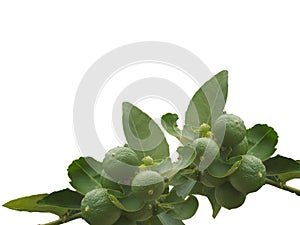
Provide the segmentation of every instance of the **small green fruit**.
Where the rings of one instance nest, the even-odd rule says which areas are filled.
[[[124,184],[129,186],[141,162],[138,159],[137,155],[132,149],[125,147],[117,147],[112,149],[107,152],[103,161],[103,166],[104,170],[114,182]]]
[[[229,155],[229,157],[233,157],[237,156],[244,155],[247,153],[248,149],[248,141],[246,137],[240,142],[240,143],[233,147],[232,147],[231,151]]]
[[[265,183],[266,173],[266,169],[262,161],[258,158],[254,156],[250,155],[244,155],[239,166],[235,172],[231,175],[229,177],[230,182],[235,189],[239,191],[247,194],[248,193],[254,192],[260,189]]]
[[[246,195],[236,190],[230,183],[227,182],[222,185],[215,188],[215,197],[218,204],[225,208],[230,209],[232,209],[240,207],[244,202],[246,198]]]
[[[120,217],[121,213],[121,210],[114,205],[111,201],[108,195],[108,193],[106,189],[100,188],[101,189],[96,189],[89,192],[88,192],[82,200],[81,205],[82,216],[84,220],[86,220],[89,224],[94,225],[111,225],[115,223]]]
[[[196,150],[197,154],[194,164],[199,165],[199,169],[201,170],[206,167],[210,165],[219,155],[220,151],[219,152],[219,147],[216,143],[215,141],[210,138],[204,137],[194,140],[194,141],[192,144],[192,145]]]
[[[239,117],[235,115],[231,114],[223,114],[217,119],[213,125],[212,129],[213,133],[217,139],[219,144],[227,147],[231,147],[235,146],[239,143],[245,138],[246,132],[246,128],[242,119]]]
[[[142,171],[135,176],[132,182],[132,191],[134,195],[135,195],[141,199],[147,201],[155,200],[159,198],[164,191],[164,178],[158,173],[154,171],[153,171],[145,170],[147,171]]]

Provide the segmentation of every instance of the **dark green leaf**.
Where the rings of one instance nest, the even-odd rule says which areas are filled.
[[[162,223],[157,216],[154,216],[149,219],[145,221],[141,222],[137,222],[137,225],[163,225]]]
[[[182,221],[174,219],[168,215],[164,213],[158,215],[157,216],[162,224],[163,225],[184,225],[184,223]]]
[[[81,194],[85,194],[90,191],[97,188],[101,188],[101,183],[100,183],[102,167],[102,164],[94,159],[90,157],[89,157],[84,158],[82,157],[77,160],[73,161],[72,163],[68,168],[68,176],[69,176],[71,180],[70,184]]]
[[[199,181],[197,181],[190,193],[191,194],[195,195],[199,195],[206,196],[207,193],[211,188],[204,185]]]
[[[135,212],[143,208],[145,204],[143,201],[138,198],[137,198],[133,195],[132,194],[126,197],[118,199],[113,195],[110,195],[109,193],[109,197],[113,204],[122,210],[126,212]]]
[[[227,97],[228,87],[228,71],[222,71],[216,75],[206,82],[195,94],[191,100],[187,109],[185,117],[185,123],[195,128],[199,128],[201,124],[206,123],[210,125],[222,114],[224,109]]]
[[[222,178],[226,177],[230,175],[239,167],[240,163],[240,161],[236,161],[232,166],[232,164],[228,164],[220,160],[215,160],[208,168],[208,170],[207,170],[210,175],[217,178]]]
[[[247,154],[250,154],[255,156],[259,158],[263,161],[264,161],[271,157],[276,150],[276,148],[275,147],[278,141],[278,136],[276,132],[273,128],[266,125],[258,124],[253,127],[247,131],[247,137],[249,145],[249,149]]]
[[[163,202],[166,203],[170,204],[171,203],[177,203],[184,202],[184,198],[181,197],[177,195],[176,190],[174,189],[172,189],[165,197]]]
[[[68,189],[65,189],[60,191],[54,192],[48,195],[42,199],[37,202],[40,205],[47,206],[56,206],[71,209],[80,209],[81,205],[81,201],[83,197],[83,195],[82,195],[77,192],[72,191]]]
[[[70,210],[65,208],[52,206],[46,206],[38,205],[37,202],[49,195],[47,194],[37,194],[39,195],[34,195],[20,198],[13,200],[10,201],[4,204],[3,206],[7,208],[20,211],[35,212],[47,212],[55,214],[61,217],[67,213]]]
[[[213,218],[216,218],[218,214],[221,209],[221,207],[218,202],[217,202],[215,198],[214,189],[211,189],[210,191],[206,193],[206,195],[209,200],[213,210],[213,215],[212,213]]]
[[[264,163],[266,167],[268,177],[269,176],[277,176],[280,180],[280,181],[285,183],[289,180],[296,178],[300,178],[300,163],[292,159],[278,155],[272,158],[271,158],[264,162]]]
[[[185,220],[191,218],[196,212],[198,208],[198,201],[196,197],[192,196],[189,196],[184,202],[176,203],[172,204],[173,207],[174,208],[167,212],[167,216],[168,215],[173,218],[179,220]]]
[[[141,159],[145,156],[151,156],[154,160],[159,159],[163,159],[169,156],[169,147],[163,133],[160,128],[149,116],[133,105],[127,102],[123,103],[123,128],[128,145],[133,149],[134,149]]]

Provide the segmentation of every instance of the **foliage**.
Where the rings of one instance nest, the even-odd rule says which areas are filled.
[[[99,203],[100,199],[85,198],[96,190],[105,190],[105,201],[122,211],[118,220],[115,224],[162,225],[182,225],[184,220],[191,218],[198,209],[198,201],[196,195],[206,196],[211,203],[214,219],[218,214],[221,208],[233,209],[242,205],[248,193],[242,193],[235,189],[237,175],[240,182],[251,186],[249,176],[260,176],[262,183],[255,191],[263,184],[268,184],[293,193],[300,195],[300,190],[286,185],[287,181],[300,177],[300,161],[278,155],[273,157],[278,140],[278,136],[275,130],[266,124],[257,124],[245,132],[243,122],[239,117],[224,112],[228,89],[228,72],[223,70],[205,83],[193,96],[188,106],[185,116],[185,124],[182,130],[177,126],[178,115],[169,112],[161,117],[161,123],[166,132],[178,139],[182,145],[177,149],[178,159],[172,162],[169,152],[169,146],[162,130],[148,115],[132,104],[127,102],[123,103],[123,128],[127,142],[125,147],[117,147],[118,151],[111,150],[102,163],[90,157],[82,157],[72,162],[68,169],[68,174],[73,190],[66,189],[47,194],[38,194],[9,201],[2,206],[15,210],[33,212],[46,212],[56,214],[60,218],[48,224],[61,224],[79,218],[84,218],[88,211],[83,212],[80,210],[89,210],[89,205]],[[259,164],[263,175],[250,168],[249,172],[243,161],[245,155],[251,156],[253,160]],[[122,179],[115,178],[112,172],[108,174],[113,164],[122,175]],[[232,202],[231,196],[237,193],[241,195],[240,201]],[[125,176],[127,167],[133,174],[135,178]],[[136,163],[127,163],[135,159],[136,154]],[[159,184],[151,182],[159,179]],[[239,136],[238,140],[229,140]],[[130,185],[133,179],[136,185]],[[85,208],[81,207],[84,199]],[[99,215],[99,218],[106,217],[106,215]],[[243,129],[235,129],[241,125]],[[136,190],[145,195],[139,195]],[[222,140],[226,137],[226,143]]]

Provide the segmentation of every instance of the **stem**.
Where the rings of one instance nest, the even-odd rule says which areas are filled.
[[[300,196],[300,190],[289,186],[284,184],[281,184],[268,178],[266,178],[266,183],[275,187],[288,191],[297,195]]]
[[[82,214],[81,212],[76,214],[75,214],[68,217],[64,217],[54,221],[44,224],[39,224],[42,225],[58,225],[69,222],[70,221],[80,218],[82,218]]]

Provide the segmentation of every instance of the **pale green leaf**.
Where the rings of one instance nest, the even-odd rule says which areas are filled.
[[[127,142],[129,147],[136,151],[140,158],[141,159],[147,156],[151,156],[154,160],[159,159],[163,159],[169,156],[169,147],[163,133],[158,125],[145,113],[135,106],[127,102],[123,103],[123,115],[122,119],[123,123],[123,128]]]

